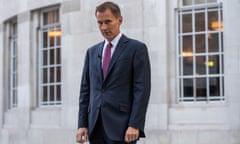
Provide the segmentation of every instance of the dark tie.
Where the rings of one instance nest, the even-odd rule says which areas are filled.
[[[102,67],[103,71],[103,75],[104,79],[105,79],[107,72],[108,66],[110,62],[111,58],[111,50],[112,44],[109,42],[106,47],[103,60],[103,69]]]

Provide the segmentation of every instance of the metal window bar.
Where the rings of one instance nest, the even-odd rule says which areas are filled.
[[[193,98],[185,98],[183,94],[184,94],[183,89],[183,78],[186,78],[190,76],[184,76],[183,73],[183,56],[179,53],[183,51],[182,45],[183,41],[182,37],[184,36],[182,35],[192,35],[193,55],[193,62],[194,66],[193,67],[195,73],[196,67],[196,55],[200,55],[195,53],[195,48],[196,50],[195,43],[195,35],[199,33],[195,31],[195,7],[191,7],[192,11],[192,33],[183,34],[182,29],[182,15],[184,14],[183,9],[178,9],[177,15],[177,19],[179,26],[177,26],[178,32],[177,37],[178,51],[177,53],[178,57],[177,61],[178,66],[177,67],[178,83],[178,88],[180,93],[178,99],[179,102],[186,100],[192,100],[196,101],[196,86],[193,86],[194,91],[194,95]],[[219,78],[220,84],[220,95],[216,97],[216,98],[212,96],[210,98],[209,86],[210,86],[209,82],[209,78],[214,75],[209,73],[208,66],[206,66],[206,77],[205,75],[202,77],[207,78],[206,84],[207,92],[206,100],[207,102],[212,100],[213,99],[220,99],[224,100],[223,91],[223,76],[222,67],[223,61],[222,56],[223,58],[223,52],[218,52],[215,53],[219,56],[219,64],[220,70],[218,75],[215,75]],[[207,37],[208,31],[205,30],[205,41],[206,53],[202,55],[206,57],[206,62],[208,62],[209,61],[208,56],[210,55],[208,52],[208,41]],[[208,6],[204,8],[205,18],[205,29],[207,28],[208,20],[208,15],[207,17],[209,7],[216,7],[216,4],[212,4],[211,6]],[[221,16],[222,4],[217,4],[218,16],[218,20],[220,24],[221,19],[219,19],[223,16]],[[222,39],[220,38],[218,40],[219,46],[218,50],[222,49]],[[218,30],[218,36],[221,37],[222,32]],[[196,76],[193,76],[194,84],[195,85]],[[191,8],[188,5],[187,9]],[[180,65],[181,68],[179,68],[179,63]],[[189,12],[190,11],[186,12],[189,13]],[[211,55],[213,55],[212,52]]]
[[[17,92],[17,43],[17,23],[15,22],[11,22],[10,25],[10,94],[9,107],[10,109],[13,108],[17,107],[18,103]]]
[[[206,54],[205,59],[206,57],[206,62],[210,61],[209,60],[209,55],[208,57],[209,53],[208,55],[209,49],[208,41],[209,43],[208,38],[208,31],[210,30],[206,29],[206,28],[208,28],[208,8],[206,8],[204,9],[205,13],[204,11],[205,19],[205,27],[206,31],[205,29],[205,42]],[[209,86],[210,88],[209,83],[209,68],[206,64],[206,76],[207,74],[206,79],[207,79],[206,81],[206,85],[207,89],[205,90],[207,90],[206,95],[207,93],[206,98],[206,102],[210,101],[209,100],[209,94],[210,96]]]
[[[49,34],[50,31],[61,30],[61,27],[59,22],[56,17],[58,17],[57,15],[59,14],[58,10],[60,10],[57,8],[53,8],[42,11],[41,16],[41,20],[40,39],[40,45],[39,54],[40,52],[39,69],[39,106],[47,106],[52,105],[56,106],[57,105],[61,105],[62,101],[60,92],[60,100],[57,100],[57,90],[56,92],[57,87],[62,85],[61,81],[59,82],[56,81],[56,77],[57,71],[56,73],[56,68],[59,67],[61,68],[61,61],[59,65],[56,62],[57,52],[56,54],[57,49],[61,49],[61,45],[57,45],[56,40],[56,36],[53,36],[54,41],[53,45],[50,45],[50,37],[48,34],[47,39],[47,47],[43,48],[43,33],[46,32]],[[49,12],[53,12],[54,14],[53,19],[54,17],[54,23],[46,24],[43,23],[43,14],[49,14]],[[44,80],[43,71],[45,69],[47,69],[47,81],[48,82],[44,83],[43,78]],[[44,58],[43,54],[46,50],[47,56],[47,61],[45,65],[43,63],[43,58]],[[47,95],[45,101],[44,98],[44,88],[47,88]],[[53,51],[54,59],[53,57],[53,62],[51,63],[52,58],[50,54],[51,52],[52,51]],[[51,80],[51,76],[53,76],[53,81],[49,81]],[[51,69],[54,69],[52,73],[50,73]],[[53,93],[50,92],[53,90]]]

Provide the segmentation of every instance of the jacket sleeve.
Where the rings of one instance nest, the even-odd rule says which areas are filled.
[[[79,104],[78,121],[78,128],[83,128],[81,127],[87,128],[88,126],[88,110],[90,89],[89,76],[89,56],[88,51],[85,57],[85,62],[83,68],[82,74],[82,78],[80,88]]]
[[[145,120],[148,103],[150,94],[151,82],[151,76],[150,63],[147,49],[146,45],[141,43],[138,47],[134,55],[133,66],[133,100],[132,109],[129,122],[129,126],[131,126],[140,129],[140,136],[143,137],[145,136],[144,131]]]

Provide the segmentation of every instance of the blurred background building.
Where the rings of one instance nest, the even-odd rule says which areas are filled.
[[[240,9],[240,0],[113,0],[121,6],[124,21],[122,27],[122,32],[129,36],[145,42],[148,46],[151,60],[152,76],[152,91],[147,115],[146,128],[147,139],[141,139],[140,144],[240,144],[240,35],[240,21],[239,17]],[[88,47],[103,39],[98,30],[94,14],[95,6],[104,0],[0,0],[0,144],[74,144],[77,124],[78,100],[82,66],[85,53]]]

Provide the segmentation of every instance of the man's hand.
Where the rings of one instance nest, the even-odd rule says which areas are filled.
[[[83,143],[88,141],[88,129],[86,128],[79,128],[76,135],[76,141],[79,143]]]
[[[129,126],[126,131],[125,136],[124,140],[125,138],[125,142],[129,143],[133,141],[136,141],[138,139],[139,135],[139,129],[134,128]]]

